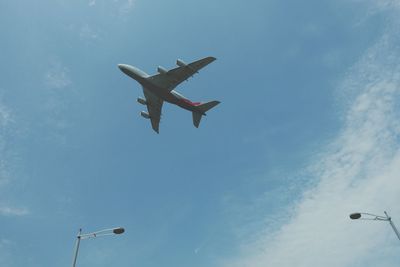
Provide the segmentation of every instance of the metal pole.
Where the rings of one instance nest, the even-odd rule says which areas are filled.
[[[389,222],[391,226],[398,238],[400,241],[400,234],[396,227],[391,219],[391,218],[386,211],[384,211],[385,215],[386,215]]]
[[[72,267],[75,267],[76,265],[76,264],[78,253],[79,248],[80,244],[81,236],[82,229],[79,229],[79,234],[78,232],[75,248],[73,260]]]

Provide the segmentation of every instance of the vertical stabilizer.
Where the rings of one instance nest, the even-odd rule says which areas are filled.
[[[193,123],[196,128],[198,128],[202,117],[202,114],[194,111],[192,113],[193,119]]]

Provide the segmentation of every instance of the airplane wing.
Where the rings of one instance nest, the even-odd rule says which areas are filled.
[[[171,91],[178,85],[189,78],[195,74],[200,70],[215,60],[217,59],[213,57],[207,57],[202,59],[195,61],[187,65],[183,63],[179,64],[178,63],[179,67],[170,70],[165,73],[156,74],[156,75],[149,77],[150,80],[161,87],[166,88]]]
[[[144,95],[146,99],[147,104],[147,108],[150,118],[153,130],[159,133],[159,123],[160,123],[163,100],[158,97],[149,91],[147,89],[143,88]]]

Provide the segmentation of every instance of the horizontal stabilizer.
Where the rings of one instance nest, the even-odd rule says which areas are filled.
[[[211,109],[220,103],[220,101],[211,101],[209,102],[203,103],[195,107],[197,107],[200,111],[204,113]]]
[[[220,103],[219,101],[210,101],[196,106],[196,107],[199,111],[200,112],[194,111],[192,113],[193,119],[193,123],[196,128],[198,128],[202,117],[205,113],[206,112],[214,107]]]

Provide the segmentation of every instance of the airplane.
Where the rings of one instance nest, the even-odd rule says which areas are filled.
[[[157,68],[158,74],[150,76],[143,71],[135,67],[124,64],[118,64],[119,69],[127,75],[137,81],[142,86],[145,99],[139,97],[136,102],[147,106],[148,112],[142,111],[141,116],[147,119],[150,119],[152,127],[155,132],[159,133],[159,126],[161,115],[162,106],[164,101],[177,105],[192,112],[193,125],[198,129],[202,116],[206,116],[206,112],[220,103],[219,101],[201,102],[193,102],[174,90],[179,84],[188,79],[198,72],[201,69],[215,60],[217,59],[213,57],[207,57],[188,64],[179,59],[176,62],[178,67],[170,70],[168,70],[160,66]]]

